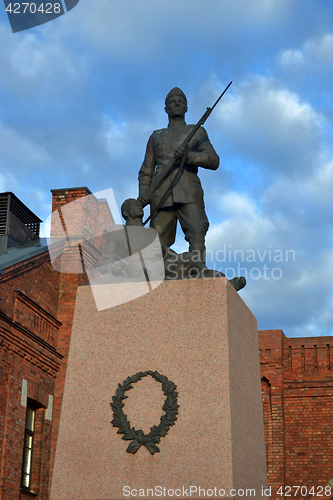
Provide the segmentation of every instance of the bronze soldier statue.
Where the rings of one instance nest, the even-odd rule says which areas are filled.
[[[161,239],[166,246],[170,247],[175,240],[177,221],[179,222],[189,245],[189,250],[198,256],[201,261],[205,264],[205,238],[209,225],[205,209],[203,197],[203,190],[198,175],[198,166],[215,171],[219,165],[219,158],[212,145],[204,128],[200,126],[188,144],[183,143],[195,125],[187,125],[185,121],[185,114],[187,110],[187,98],[181,89],[175,87],[167,94],[165,102],[165,110],[168,115],[169,123],[167,128],[154,131],[148,142],[144,161],[139,172],[139,200],[145,199],[147,191],[172,158],[177,160],[172,170],[149,198],[151,213],[155,212],[156,208],[163,197],[169,192],[162,205],[151,220],[151,226],[156,229]],[[182,160],[182,169],[179,168]]]

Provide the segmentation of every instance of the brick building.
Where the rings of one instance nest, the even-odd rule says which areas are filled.
[[[272,487],[272,492],[277,492],[280,485],[291,486],[303,486],[303,493],[314,487],[311,493],[318,494],[318,498],[323,498],[323,489],[333,477],[333,358],[333,337],[286,338],[281,330],[259,331],[260,360],[262,384],[267,463],[269,483]],[[295,489],[289,493],[294,496]],[[304,495],[306,499],[314,496]]]
[[[87,188],[52,190],[52,210],[55,214],[52,223],[52,235],[60,238],[49,255],[45,240],[39,238],[39,219],[11,193],[0,193],[0,457],[1,461],[0,500],[37,499],[48,500],[58,430],[77,287],[88,283],[85,268],[87,263],[93,264],[100,255],[104,240],[95,236],[102,234],[114,222],[105,201],[96,199]],[[295,497],[302,498],[324,498],[326,482],[333,477],[333,392],[332,359],[333,337],[286,338],[281,330],[259,331],[264,418],[269,486],[272,486],[272,498],[281,498],[277,491],[280,486],[304,486]],[[89,240],[89,244],[81,245],[83,240]],[[295,490],[291,490],[289,496],[294,496]]]
[[[1,461],[0,500],[28,499],[35,498],[45,500],[49,498],[50,479],[56,442],[64,384],[68,351],[77,287],[88,283],[84,268],[84,262],[94,262],[100,254],[101,239],[97,239],[97,245],[81,247],[80,242],[99,233],[114,223],[104,201],[97,200],[87,188],[53,190],[53,209],[62,219],[61,207],[81,198],[83,204],[73,204],[73,210],[81,209],[71,217],[67,217],[67,238],[64,243],[64,232],[54,223],[55,236],[62,236],[60,243],[55,246],[55,251],[61,249],[56,262],[63,272],[59,273],[52,266],[46,240],[39,238],[39,225],[41,221],[12,193],[0,193],[0,404],[0,455]],[[68,220],[76,221],[72,226],[68,225]]]

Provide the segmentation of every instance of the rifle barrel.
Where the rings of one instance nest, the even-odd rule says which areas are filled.
[[[211,110],[212,111],[215,107],[226,92],[233,82],[234,81],[230,81],[230,83],[228,85],[219,97],[212,107]]]

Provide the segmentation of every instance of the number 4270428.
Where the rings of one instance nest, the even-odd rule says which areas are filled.
[[[331,486],[325,486],[327,487],[320,486],[308,488],[307,486],[280,486],[277,491],[277,495],[294,497],[299,496],[305,496],[309,495],[313,496],[332,497],[332,490]]]
[[[29,13],[33,14],[37,12],[48,14],[56,14],[61,12],[61,3],[46,3],[44,9],[44,3],[41,3],[37,9],[37,4],[28,2],[30,3],[14,3],[12,8],[12,3],[9,3],[6,9],[7,12],[15,14],[22,14]]]

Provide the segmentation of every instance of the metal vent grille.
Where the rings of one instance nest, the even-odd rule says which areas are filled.
[[[8,229],[9,213],[10,211],[15,215],[28,227],[39,236],[40,224],[42,221],[11,192],[7,192],[3,193],[0,193],[0,235],[8,234]]]
[[[8,234],[7,233],[7,222],[8,202],[8,196],[4,196],[0,193],[0,235]]]

